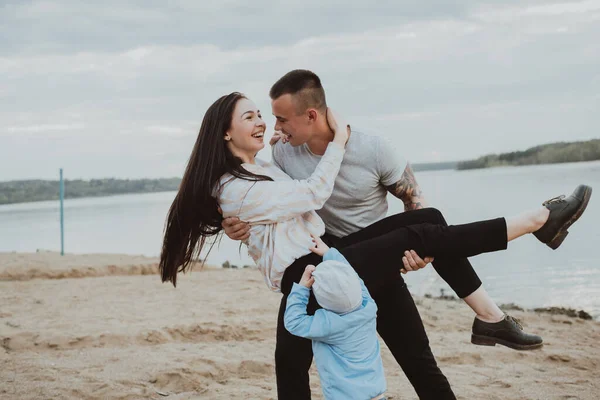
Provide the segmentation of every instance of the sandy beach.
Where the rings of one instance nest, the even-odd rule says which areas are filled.
[[[280,296],[268,291],[258,271],[251,269],[232,269],[208,268],[180,276],[177,289],[162,283],[156,273],[157,259],[138,256],[114,255],[61,255],[49,252],[28,254],[0,252],[0,399],[275,399],[274,351],[276,317]],[[540,351],[518,352],[502,347],[480,347],[469,344],[472,312],[462,302],[416,297],[436,358],[460,399],[597,399],[600,392],[600,323],[571,317],[522,311],[510,311],[531,331],[543,336],[546,344]],[[382,345],[390,399],[416,399],[415,393],[386,348]],[[321,399],[318,377],[313,367],[311,378],[314,399]]]

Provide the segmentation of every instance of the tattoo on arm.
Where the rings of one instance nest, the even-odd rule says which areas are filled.
[[[388,191],[398,198],[403,201],[405,207],[405,211],[415,210],[423,208],[422,201],[422,192],[417,182],[411,167],[408,164],[400,180],[394,184],[386,187]]]

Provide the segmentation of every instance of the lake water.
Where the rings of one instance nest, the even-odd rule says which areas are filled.
[[[511,243],[508,251],[474,257],[472,261],[486,288],[498,303],[514,302],[525,307],[552,306],[556,305],[584,309],[600,319],[600,255],[596,246],[600,246],[600,230],[597,226],[600,221],[600,162],[570,164],[500,168],[466,171],[435,171],[418,173],[417,177],[430,204],[442,210],[448,222],[452,224],[515,214],[538,206],[545,200],[563,193],[570,194],[577,184],[585,183],[594,187],[597,192],[593,197],[584,216],[570,231],[569,236],[559,250],[553,251],[541,244],[531,235]],[[72,253],[121,253],[154,256],[159,254],[165,217],[175,192],[65,200],[65,251]],[[57,201],[0,206],[0,251],[33,252],[37,249],[60,251],[59,205]],[[439,294],[441,289],[450,290],[431,268],[406,275],[410,290],[416,294]],[[224,237],[219,247],[214,248],[208,259],[211,263],[219,264],[227,260],[237,265],[251,264],[251,260],[237,244]],[[390,214],[402,211],[402,202],[390,197]]]

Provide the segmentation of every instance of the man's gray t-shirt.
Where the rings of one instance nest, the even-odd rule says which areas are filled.
[[[399,181],[407,165],[407,161],[397,153],[387,140],[381,137],[353,131],[346,146],[346,150],[339,173],[336,179],[332,195],[321,210],[316,210],[318,214],[325,222],[326,232],[338,237],[344,237],[385,218],[388,208],[386,187]],[[306,144],[294,147],[289,144],[284,144],[279,141],[272,149],[273,163],[294,179],[307,179],[314,171],[322,156],[313,154]]]

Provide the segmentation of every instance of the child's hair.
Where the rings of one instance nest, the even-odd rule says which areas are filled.
[[[320,262],[313,274],[315,281],[312,286],[313,292],[317,301],[323,308],[339,314],[344,314],[356,310],[362,303],[362,288],[358,276],[351,266],[343,262],[331,260]]]

